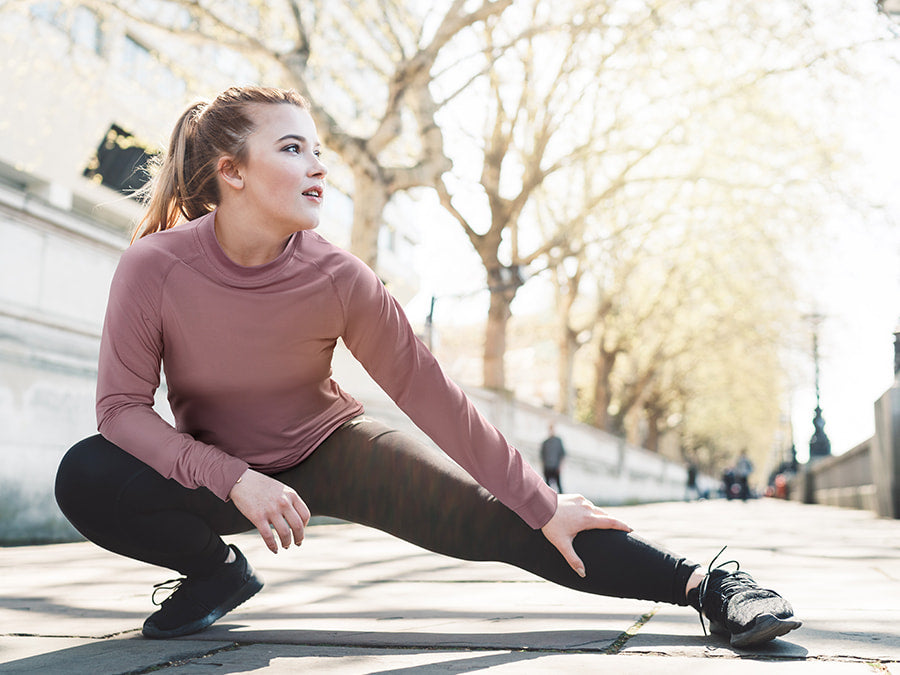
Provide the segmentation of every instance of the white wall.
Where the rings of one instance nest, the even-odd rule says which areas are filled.
[[[95,432],[94,397],[97,352],[108,286],[125,239],[55,209],[16,190],[0,187],[0,540],[7,543],[72,537],[73,531],[57,511],[52,495],[53,478],[61,455],[71,444]]]

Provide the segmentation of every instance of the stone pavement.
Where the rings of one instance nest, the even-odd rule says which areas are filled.
[[[153,610],[149,595],[152,585],[167,578],[167,572],[113,555],[87,543],[0,548],[0,673],[341,673],[652,673],[875,673],[900,675],[900,521],[880,519],[864,512],[770,500],[734,502],[718,501],[656,504],[610,509],[641,533],[704,564],[726,543],[725,559],[736,558],[763,583],[779,590],[791,600],[805,626],[755,651],[735,650],[719,637],[704,637],[695,612],[689,608],[579,594],[499,564],[461,562],[430,553],[370,529],[348,524],[315,524],[301,547],[271,555],[255,533],[233,537],[267,582],[266,589],[203,633],[178,640],[154,641],[140,637],[141,621]]]

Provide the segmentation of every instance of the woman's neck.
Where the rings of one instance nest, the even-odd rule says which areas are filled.
[[[263,265],[274,260],[283,252],[289,237],[279,238],[261,228],[254,227],[249,220],[245,220],[232,210],[227,210],[223,212],[221,208],[216,210],[214,225],[216,238],[221,248],[228,258],[239,265],[247,267]]]

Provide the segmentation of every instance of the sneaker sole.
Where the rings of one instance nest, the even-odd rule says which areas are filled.
[[[741,633],[736,633],[731,636],[730,642],[732,646],[740,648],[757,645],[771,640],[802,626],[802,622],[795,619],[783,619],[770,614],[760,616],[751,628]]]
[[[152,639],[165,639],[189,635],[200,631],[206,628],[223,616],[249,599],[263,588],[263,581],[254,573],[244,585],[224,602],[215,608],[207,615],[190,623],[168,630],[160,630],[154,624],[145,623],[142,629],[142,634],[146,637]]]

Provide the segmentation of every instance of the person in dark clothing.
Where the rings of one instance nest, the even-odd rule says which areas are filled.
[[[687,471],[686,494],[686,501],[691,501],[695,499],[699,499],[701,496],[697,483],[697,478],[698,472],[697,465],[692,461],[688,463]]]
[[[734,468],[734,472],[735,480],[739,487],[739,496],[745,502],[750,496],[749,477],[754,468],[753,464],[747,455],[746,450],[742,450]]]
[[[563,493],[560,476],[562,461],[566,454],[562,441],[555,433],[554,425],[550,424],[548,431],[548,437],[542,442],[540,453],[543,469],[544,478],[548,486],[555,482],[557,492]]]

